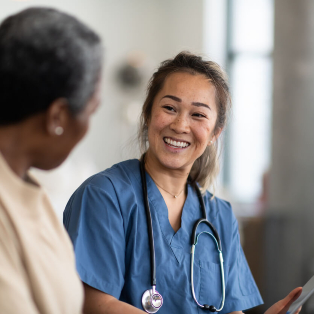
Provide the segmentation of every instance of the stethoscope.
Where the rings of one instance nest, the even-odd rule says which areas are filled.
[[[193,228],[192,237],[191,260],[191,288],[193,297],[198,306],[205,310],[208,310],[212,312],[219,312],[223,309],[225,300],[225,284],[224,275],[223,258],[220,238],[215,228],[207,219],[204,201],[198,185],[194,184],[201,207],[204,218],[197,220]],[[213,239],[216,245],[218,251],[220,264],[222,291],[222,299],[219,310],[212,305],[205,304],[203,305],[199,303],[195,295],[194,286],[194,270],[193,272],[195,250],[199,237],[203,233],[210,235]],[[163,298],[160,293],[156,289],[156,276],[155,253],[152,222],[150,207],[148,197],[145,170],[144,154],[140,162],[140,168],[145,209],[146,213],[150,250],[151,280],[152,289],[147,290],[143,293],[142,302],[143,309],[148,313],[155,313],[163,306]],[[197,227],[203,223],[207,224],[213,233],[202,231],[196,237]]]

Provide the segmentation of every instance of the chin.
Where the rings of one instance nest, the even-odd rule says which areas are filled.
[[[168,158],[164,160],[162,160],[160,161],[162,165],[166,168],[173,170],[178,170],[183,169],[187,167],[188,166],[179,159],[181,158]]]
[[[52,160],[47,159],[43,162],[39,162],[33,165],[33,167],[38,168],[38,169],[47,171],[48,170],[52,170],[56,168],[62,164],[65,160],[67,156],[63,157],[65,158],[60,158],[50,159]]]

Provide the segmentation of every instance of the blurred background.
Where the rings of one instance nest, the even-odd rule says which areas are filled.
[[[30,6],[51,6],[75,15],[96,30],[103,39],[105,48],[102,96],[102,106],[95,114],[88,134],[62,166],[48,174],[34,169],[35,175],[46,188],[60,219],[67,201],[76,188],[89,176],[122,160],[139,157],[136,136],[138,119],[148,80],[161,61],[174,56],[182,49],[203,55],[221,65],[229,75],[233,101],[233,108],[228,127],[223,136],[221,158],[221,173],[217,181],[216,194],[230,201],[239,220],[243,246],[253,274],[264,298],[265,304],[249,312],[262,313],[270,305],[285,296],[292,288],[303,285],[314,273],[314,20],[314,0],[308,0],[75,0],[0,0],[0,20],[13,13]],[[303,307],[303,313],[312,313],[314,309],[314,298]]]

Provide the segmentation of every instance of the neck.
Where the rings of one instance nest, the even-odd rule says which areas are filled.
[[[19,127],[18,125],[11,125],[7,126],[0,126],[0,152],[4,158],[8,165],[14,173],[22,179],[26,181],[27,172],[31,165],[31,163],[27,149],[26,150],[25,142],[27,142],[26,137],[29,135],[25,131],[23,127]]]
[[[187,180],[190,171],[185,170],[177,169],[170,169],[164,166],[155,160],[148,150],[145,157],[145,166],[146,170],[150,175],[158,187],[172,195],[172,196],[185,194],[185,188]]]

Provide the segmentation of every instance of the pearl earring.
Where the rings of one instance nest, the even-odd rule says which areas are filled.
[[[64,130],[61,126],[59,126],[55,128],[55,134],[59,136],[63,134]]]

